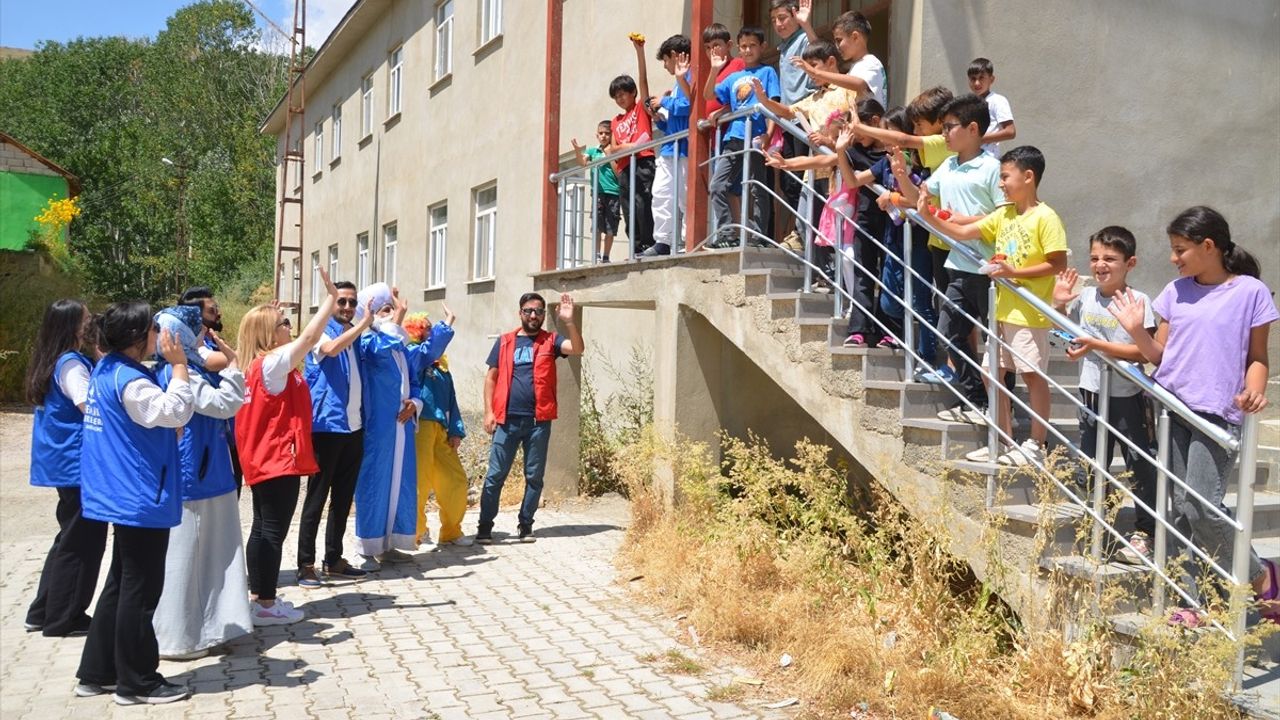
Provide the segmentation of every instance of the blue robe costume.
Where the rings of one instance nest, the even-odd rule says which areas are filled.
[[[388,321],[376,329],[365,332],[358,341],[361,360],[363,414],[364,418],[364,452],[355,492],[355,529],[359,554],[374,557],[390,550],[416,551],[417,470],[414,434],[421,405],[418,399],[420,374],[411,370],[425,360],[417,355],[435,353],[431,363],[441,355],[448,340],[438,339],[435,327],[430,340],[410,350],[407,335],[402,328]],[[418,408],[409,422],[401,423],[396,420],[405,400],[412,400]]]

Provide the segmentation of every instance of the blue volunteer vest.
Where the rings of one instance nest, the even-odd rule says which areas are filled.
[[[183,502],[202,500],[222,495],[236,489],[229,447],[227,429],[228,421],[200,414],[198,409],[185,427],[178,444],[182,481],[181,498]],[[188,366],[189,373],[197,373],[215,389],[221,384],[221,376],[193,366]],[[172,366],[166,363],[158,372],[159,384],[166,390],[172,378]]]
[[[351,369],[346,350],[332,357],[325,357],[316,362],[314,350],[306,355],[304,365],[304,377],[309,387],[312,401],[312,432],[350,433],[347,408],[349,402]],[[326,327],[326,333],[333,338],[338,337],[347,330],[338,320],[331,317]],[[358,359],[356,370],[360,370]]]
[[[35,409],[32,436],[30,472],[30,484],[40,487],[77,487],[80,483],[80,461],[84,413],[63,393],[56,380],[68,362],[79,362],[88,370],[92,370],[92,364],[87,357],[78,352],[69,351],[58,357],[43,404]]]
[[[141,365],[118,353],[112,353],[101,360],[92,372],[84,420],[81,465],[82,515],[87,518],[131,527],[172,528],[181,521],[180,465],[176,432],[171,428],[145,428],[135,423],[128,415],[122,400],[123,389],[132,381],[158,384],[155,375]]]

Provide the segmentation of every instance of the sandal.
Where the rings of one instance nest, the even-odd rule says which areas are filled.
[[[1181,608],[1173,612],[1168,619],[1167,624],[1172,627],[1181,627],[1189,630],[1199,628],[1204,624],[1205,620],[1199,612],[1190,608]]]
[[[1280,624],[1280,584],[1276,563],[1267,559],[1262,559],[1261,564],[1268,577],[1268,589],[1264,592],[1256,595],[1255,599],[1263,606],[1260,611],[1261,619]]]

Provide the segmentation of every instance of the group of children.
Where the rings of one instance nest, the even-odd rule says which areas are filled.
[[[859,12],[844,13],[832,24],[833,43],[818,37],[809,21],[812,2],[772,0],[769,15],[781,40],[778,68],[761,64],[766,34],[747,26],[736,35],[739,57],[730,59],[728,29],[714,24],[702,36],[710,62],[701,88],[712,114],[759,105],[809,131],[809,145],[831,147],[833,154],[815,154],[757,114],[736,119],[722,127],[710,183],[710,204],[719,228],[733,224],[743,177],[772,187],[771,170],[781,171],[778,192],[792,208],[805,190],[795,174],[812,170],[811,199],[794,220],[813,229],[817,258],[853,297],[845,346],[896,346],[904,323],[917,323],[915,354],[938,369],[917,372],[916,381],[950,384],[959,402],[938,414],[939,419],[985,425],[989,382],[999,382],[1011,390],[1017,375],[1026,385],[1033,417],[1026,439],[989,454],[986,447],[968,454],[968,460],[1017,466],[1044,463],[1051,402],[1047,380],[1051,319],[1016,293],[998,284],[994,308],[988,307],[992,278],[1003,278],[1076,319],[1089,335],[1068,338],[1067,356],[1081,362],[1081,451],[1093,457],[1103,368],[1097,354],[1158,366],[1153,379],[1210,422],[1237,433],[1244,414],[1262,409],[1267,371],[1266,336],[1277,310],[1251,256],[1232,242],[1226,219],[1209,207],[1194,207],[1179,215],[1167,228],[1178,278],[1152,301],[1127,284],[1127,274],[1137,263],[1137,241],[1125,227],[1107,226],[1090,237],[1089,262],[1095,285],[1078,290],[1079,274],[1068,267],[1068,240],[1060,217],[1037,193],[1047,165],[1043,152],[1029,145],[1000,151],[1018,133],[1008,100],[991,89],[996,74],[991,60],[976,57],[967,68],[969,93],[958,96],[942,85],[924,90],[905,107],[886,108],[884,68],[866,48],[871,26]],[[1137,564],[1150,556],[1155,519],[1141,507],[1155,507],[1155,469],[1132,448],[1154,454],[1150,404],[1137,385],[1118,377],[1109,384],[1108,423],[1129,441],[1120,444],[1140,506],[1135,528],[1120,556]],[[609,92],[624,112],[601,129],[594,158],[648,141],[654,128],[687,110],[692,78],[683,35],[664,42],[658,56],[678,83],[663,99],[637,103],[636,85],[627,75],[616,78]],[[1171,470],[1220,510],[1232,457],[1204,433],[1175,417]],[[1175,482],[1172,493],[1174,524],[1215,559],[1231,552],[1232,525]],[[1280,585],[1274,564],[1251,557],[1250,577],[1269,618],[1280,618]],[[635,209],[649,208],[649,197],[670,198],[671,173],[642,172],[637,166]],[[753,188],[744,231],[750,241],[767,238],[771,197]],[[987,370],[983,334],[989,312],[995,312],[999,338],[995,380]],[[649,255],[670,253],[670,233],[642,237],[644,219],[636,217],[636,247]],[[1001,390],[995,416],[1004,438],[1014,438],[1009,393]],[[710,247],[737,245],[740,230],[711,237]],[[798,234],[788,233],[779,244],[803,253]],[[916,210],[925,227],[905,222],[906,211]],[[900,299],[911,282],[912,308]],[[765,154],[765,163],[753,162],[752,147]],[[879,195],[867,187],[875,182],[891,191]],[[1109,432],[1107,458],[1118,440]],[[642,40],[636,46],[643,76]]]

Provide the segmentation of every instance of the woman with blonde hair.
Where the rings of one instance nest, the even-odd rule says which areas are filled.
[[[245,480],[253,495],[253,521],[245,549],[254,626],[288,624],[302,620],[304,614],[276,596],[283,546],[298,500],[301,476],[318,472],[311,436],[312,409],[308,386],[297,366],[320,339],[336,302],[337,290],[324,268],[319,273],[328,293],[296,340],[291,337],[291,322],[275,304],[257,306],[241,320],[238,343],[239,353],[249,360],[245,373],[246,399],[236,418],[235,433]]]

